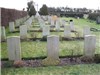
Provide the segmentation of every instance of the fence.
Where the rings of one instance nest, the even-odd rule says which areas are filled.
[[[8,26],[9,22],[14,21],[17,19],[27,16],[27,12],[25,11],[21,11],[14,9],[1,8],[1,25],[7,27],[7,24]]]

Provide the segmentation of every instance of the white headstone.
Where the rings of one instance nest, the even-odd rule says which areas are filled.
[[[94,35],[87,35],[85,36],[84,47],[84,55],[86,56],[93,57],[95,53],[96,43],[96,36]]]
[[[9,36],[11,37],[7,37],[7,44],[8,54],[9,60],[21,60],[21,50],[20,41],[20,37],[18,36]]]
[[[15,21],[15,26],[20,26],[20,20],[18,19],[16,20]]]
[[[54,26],[55,25],[55,21],[51,19],[51,26]]]
[[[74,22],[72,20],[70,23],[70,29],[74,31],[75,30],[74,26]]]
[[[1,41],[5,41],[6,40],[6,36],[5,27],[3,26],[1,26]]]
[[[21,39],[27,39],[27,25],[24,25],[20,26],[20,35]]]
[[[43,33],[42,31],[43,36],[47,36],[50,35],[50,26],[45,25],[43,28]]]
[[[55,65],[59,64],[60,61],[59,56],[59,36],[53,35],[49,36],[47,38],[47,58],[43,60],[43,65]]]
[[[49,57],[55,59],[59,59],[59,36],[53,35],[49,36],[47,38],[47,49],[48,51],[47,50],[48,56]]]
[[[58,19],[56,22],[56,30],[59,31],[60,31],[60,21]]]
[[[70,26],[64,25],[64,37],[69,38],[71,37],[71,31]]]
[[[92,33],[90,31],[90,27],[89,26],[85,26],[83,32],[83,37],[85,37],[85,35],[90,35]]]
[[[9,28],[10,32],[16,31],[15,30],[14,22],[9,22]]]

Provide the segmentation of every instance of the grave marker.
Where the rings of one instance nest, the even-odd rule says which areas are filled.
[[[9,60],[21,60],[21,50],[20,41],[20,37],[18,36],[9,36],[11,37],[7,37],[7,42],[8,56]]]

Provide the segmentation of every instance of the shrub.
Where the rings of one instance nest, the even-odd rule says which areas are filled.
[[[96,22],[97,17],[100,16],[100,13],[90,13],[88,18],[91,20],[95,20]]]

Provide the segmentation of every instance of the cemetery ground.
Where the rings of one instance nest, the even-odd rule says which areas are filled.
[[[21,75],[99,75],[100,73],[100,61],[96,62],[92,62],[83,63],[78,60],[76,62],[77,57],[83,55],[84,41],[83,39],[79,38],[80,39],[67,40],[67,41],[60,38],[60,46],[59,55],[61,60],[65,60],[67,63],[67,64],[63,62],[59,65],[55,66],[42,66],[39,64],[38,64],[42,59],[46,58],[47,54],[47,50],[46,46],[47,42],[45,41],[40,41],[40,39],[35,40],[33,39],[29,40],[25,40],[21,41],[21,55],[23,60],[30,63],[27,67],[15,68],[17,67],[12,66],[12,62],[10,61],[8,61],[7,48],[7,44],[6,42],[2,42],[1,45],[1,58],[4,65],[3,66],[1,70],[2,75],[16,75],[14,74]],[[83,33],[83,27],[86,25],[92,27],[90,28],[95,28],[100,29],[100,24],[97,25],[94,21],[91,21],[87,19],[81,19],[71,18],[67,18],[63,17],[62,19],[68,20],[73,19],[74,21],[75,27],[78,32],[79,32],[79,36],[82,37]],[[94,31],[96,30],[92,31],[91,32],[91,33],[96,35],[96,47],[95,52],[96,56],[100,57],[100,31]],[[33,33],[32,31],[28,31],[28,38],[42,38],[42,33],[41,33],[39,28],[38,27],[38,23],[34,23],[37,24],[33,26],[34,30],[36,30],[39,32],[35,32]],[[16,28],[16,32],[11,33],[9,32],[9,28],[6,28],[6,34],[7,36],[11,36],[15,35],[19,36],[19,31],[18,33],[19,28]],[[63,37],[64,33],[59,31],[60,32],[50,32],[50,35],[60,35],[58,36]],[[73,33],[71,33],[72,38],[73,37],[75,37],[78,36]],[[60,29],[63,30],[63,28]],[[32,35],[33,34],[35,35]],[[69,61],[70,60],[72,61]]]

